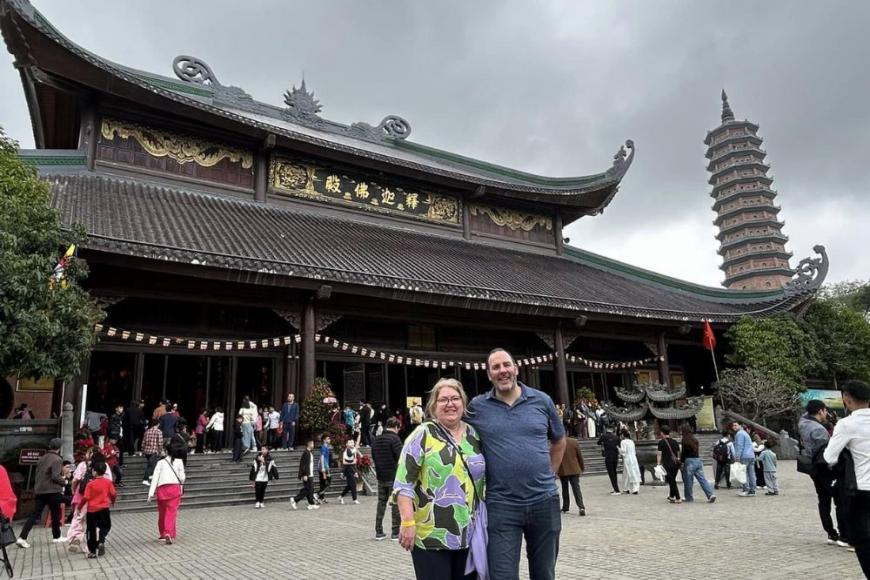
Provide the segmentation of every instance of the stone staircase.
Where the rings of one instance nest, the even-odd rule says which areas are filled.
[[[249,472],[256,455],[252,452],[245,455],[240,463],[231,462],[232,453],[225,452],[213,454],[195,454],[188,456],[183,504],[185,509],[204,507],[254,504],[253,484],[249,480]],[[148,487],[142,484],[146,461],[143,457],[124,457],[124,487],[118,487],[118,498],[112,512],[133,512],[154,510],[156,505],[146,503]],[[279,479],[269,482],[266,494],[266,502],[287,502],[301,489],[301,482],[296,478],[302,451],[298,448],[293,451],[274,450],[272,455],[279,472]],[[344,480],[341,476],[341,469],[333,467],[331,471],[332,480],[324,495],[329,499],[337,501],[337,496],[344,487]],[[368,456],[370,451],[368,447],[363,447],[360,451]],[[315,482],[315,492],[319,485]]]
[[[241,463],[231,462],[231,453],[225,452],[214,454],[193,454],[188,457],[184,498],[184,509],[217,506],[242,505],[254,504],[253,487],[249,480],[249,472],[255,456],[253,452],[246,454]],[[144,457],[125,457],[124,474],[124,487],[118,488],[118,499],[112,511],[121,512],[152,511],[156,506],[146,503],[148,487],[141,483],[146,463]],[[266,502],[287,502],[301,489],[301,483],[296,476],[302,452],[299,448],[293,451],[275,450],[272,454],[279,471],[280,478],[269,483],[266,495]],[[580,443],[586,467],[585,475],[606,474],[603,458],[595,439],[581,439]],[[325,494],[328,500],[337,501],[337,497],[344,485],[340,469],[335,467],[330,470],[333,478]],[[715,434],[699,434],[704,464],[712,463],[711,450],[719,436]],[[361,452],[369,456],[371,450],[367,447],[362,447]]]

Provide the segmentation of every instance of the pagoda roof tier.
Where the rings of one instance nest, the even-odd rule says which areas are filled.
[[[725,260],[723,264],[719,266],[720,269],[725,270],[731,266],[738,265],[741,263],[753,258],[764,257],[773,257],[789,260],[794,256],[792,252],[785,251],[778,249],[765,249],[763,250],[751,250],[738,256]]]
[[[710,193],[710,197],[716,197],[721,190],[732,185],[742,183],[751,183],[759,180],[769,186],[773,184],[773,178],[766,175],[753,175],[751,176],[742,176],[731,179],[715,185]]]
[[[745,228],[750,228],[755,226],[764,225],[772,227],[779,230],[785,225],[785,221],[779,221],[775,218],[759,218],[747,220],[742,222],[721,227],[716,236],[721,242],[725,235],[731,233],[738,231]]]
[[[122,257],[125,263],[136,262],[140,270],[170,270],[191,275],[258,284],[311,288],[330,283],[336,292],[375,294],[389,299],[506,312],[575,317],[581,313],[605,317],[681,321],[708,319],[718,322],[732,322],[744,315],[763,316],[795,307],[812,296],[822,279],[803,280],[791,287],[769,291],[737,291],[706,287],[671,278],[571,247],[560,256],[497,246],[405,227],[383,225],[197,191],[177,189],[121,176],[97,175],[65,165],[59,173],[43,163],[42,170],[53,191],[53,202],[68,229],[80,223],[88,235],[82,246],[86,259]]]
[[[715,201],[711,208],[715,211],[719,211],[719,209],[724,203],[737,198],[763,196],[771,200],[776,198],[778,191],[766,188],[752,188],[754,189],[743,190],[739,190],[718,198]]]
[[[709,146],[714,138],[726,130],[740,127],[744,127],[750,129],[750,134],[754,134],[758,131],[759,127],[756,123],[746,120],[739,121],[734,119],[733,121],[729,121],[707,132],[704,143]],[[741,136],[746,138],[746,135]]]
[[[563,213],[564,224],[586,215],[596,215],[610,203],[633,160],[636,151],[630,139],[617,152],[610,167],[599,173],[574,177],[547,177],[493,164],[408,141],[411,125],[399,116],[389,115],[376,125],[361,122],[347,125],[320,117],[320,105],[304,85],[290,89],[284,96],[286,108],[258,101],[240,88],[221,84],[208,64],[194,57],[178,56],[173,63],[176,79],[119,65],[88,51],[64,36],[26,0],[0,0],[0,26],[9,51],[14,55],[23,80],[37,147],[53,149],[77,148],[78,108],[83,94],[108,96],[130,109],[136,107],[218,131],[252,147],[271,142],[278,149],[302,151],[310,155],[428,182],[481,197],[516,200],[522,203],[545,204]]]
[[[750,141],[759,146],[763,143],[763,139],[755,134],[750,134],[748,135],[736,135],[728,138],[716,144],[709,147],[705,155],[707,158],[714,159],[719,151],[724,147],[731,144],[747,141]]]
[[[764,175],[771,168],[766,164],[758,160],[754,160],[752,161],[738,163],[725,167],[719,169],[712,173],[712,174],[708,180],[709,185],[714,185],[718,178],[729,173],[743,169],[751,168],[760,170]]]
[[[781,232],[748,235],[738,239],[727,241],[723,241],[718,251],[717,251],[721,256],[729,249],[736,247],[743,244],[754,242],[778,242],[784,244],[789,241],[789,237]]]
[[[726,276],[724,281],[726,285],[762,275],[778,275],[786,277],[791,277],[795,275],[795,270],[786,268],[772,267],[762,267],[757,269],[740,272],[730,276]]]
[[[742,149],[733,149],[711,160],[706,167],[707,171],[712,172],[716,171],[716,166],[724,160],[731,158],[750,154],[760,161],[764,160],[767,154],[765,150],[758,148],[746,148]]]
[[[779,214],[781,210],[781,206],[775,205],[771,203],[766,203],[761,205],[748,205],[740,206],[726,210],[718,215],[715,220],[712,221],[713,225],[719,226],[724,219],[743,213],[746,213],[754,211],[764,211],[771,212],[775,214]]]

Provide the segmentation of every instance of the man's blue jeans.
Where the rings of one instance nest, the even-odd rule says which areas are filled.
[[[684,501],[694,501],[693,492],[694,479],[697,479],[705,495],[709,499],[714,493],[709,483],[706,479],[704,473],[702,460],[699,458],[686,458],[684,465],[683,477],[684,487]]]
[[[558,554],[561,525],[560,505],[558,495],[553,495],[537,503],[526,506],[503,503],[487,502],[488,520],[488,560],[490,577],[499,580],[518,580],[520,555],[523,536],[525,536],[530,580],[555,580],[555,565]]]
[[[286,423],[286,421],[283,425],[283,448],[287,449],[294,446],[295,442],[295,423]]]
[[[742,487],[743,491],[754,494],[756,493],[756,488],[755,459],[753,458],[744,458],[739,461],[746,467],[746,483]]]

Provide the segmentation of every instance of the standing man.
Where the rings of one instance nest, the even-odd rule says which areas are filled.
[[[854,494],[848,514],[848,539],[855,548],[857,558],[866,577],[870,577],[870,385],[861,381],[848,381],[842,385],[842,396],[845,407],[850,411],[850,415],[838,422],[828,445],[824,452],[824,459],[831,467],[838,463],[844,450],[851,452],[854,473],[846,475],[840,485],[848,485],[853,474],[855,489],[846,489]]]
[[[296,425],[299,419],[299,406],[295,401],[295,394],[290,392],[287,396],[287,400],[283,406],[280,415],[280,420],[283,425],[283,445],[284,449],[293,450],[295,442],[295,435]]]
[[[512,355],[502,348],[495,348],[487,357],[487,374],[493,386],[492,390],[473,399],[468,408],[468,421],[478,430],[487,464],[488,556],[490,576],[502,580],[518,580],[520,553],[523,537],[526,541],[530,579],[535,580],[554,580],[561,528],[560,508],[555,474],[561,462],[566,445],[564,428],[551,397],[517,381],[518,370]]]
[[[301,458],[298,473],[298,479],[302,481],[302,486],[296,496],[290,499],[290,504],[292,509],[296,510],[298,502],[305,498],[308,502],[307,510],[319,509],[319,505],[315,501],[313,492],[314,454],[314,441],[310,439],[306,442],[306,446]]]
[[[145,402],[141,400],[140,401],[131,403],[128,409],[127,417],[129,424],[129,430],[126,432],[127,442],[126,442],[128,453],[137,455],[140,451],[140,447],[147,424],[144,413]]]
[[[798,426],[801,446],[800,454],[809,458],[815,464],[815,468],[810,476],[814,485],[818,501],[818,510],[821,523],[824,530],[827,534],[829,544],[837,544],[846,547],[847,543],[842,541],[838,532],[834,525],[831,513],[832,499],[835,499],[833,487],[834,477],[831,471],[824,466],[818,464],[818,458],[828,445],[830,437],[828,430],[824,425],[828,418],[828,411],[826,405],[820,400],[810,400],[806,406],[806,413],[800,418]],[[842,528],[838,511],[838,528]]]
[[[365,446],[371,446],[371,435],[372,413],[373,410],[368,402],[361,402],[361,406],[359,410],[361,434],[361,444]]]
[[[65,470],[60,453],[62,442],[61,438],[54,438],[50,441],[48,451],[40,458],[35,468],[35,485],[34,489],[35,501],[35,506],[20,532],[16,543],[21,548],[30,548],[27,538],[33,526],[41,516],[46,506],[50,509],[53,543],[67,542],[66,538],[61,536],[61,506],[63,502],[63,491],[65,484]]]
[[[615,434],[613,426],[606,426],[606,431],[598,440],[597,444],[602,447],[602,451],[605,461],[605,467],[611,482],[612,490],[611,495],[620,495],[620,492],[617,481],[617,468],[619,457],[620,441],[619,437]]]
[[[142,483],[144,485],[150,486],[151,481],[155,466],[160,458],[163,447],[163,435],[156,421],[152,419],[149,427],[145,432],[143,438],[142,451],[146,460],[146,465]]]
[[[733,422],[731,428],[734,438],[735,461],[743,464],[746,468],[746,481],[743,485],[742,490],[737,496],[744,497],[756,497],[756,489],[755,454],[751,438],[738,422]]]
[[[331,468],[331,437],[325,434],[322,438],[322,443],[320,451],[319,470],[319,486],[318,491],[315,497],[319,502],[326,503],[325,493],[330,484],[331,478],[330,470]]]
[[[398,421],[394,418],[388,418],[383,433],[375,438],[372,447],[372,458],[374,462],[378,483],[378,500],[375,527],[376,531],[376,540],[385,540],[386,536],[383,530],[383,518],[385,514],[387,503],[391,495],[399,458],[402,450],[402,442],[398,434]],[[400,517],[397,503],[392,503],[392,514],[391,539],[398,542],[400,527]]]
[[[579,509],[579,516],[586,516],[586,511],[579,483],[579,477],[585,468],[582,453],[578,441],[574,438],[570,437],[566,437],[566,448],[560,465],[557,474],[561,480],[562,490],[562,513],[568,513],[570,509],[569,484],[573,492],[574,497]]]

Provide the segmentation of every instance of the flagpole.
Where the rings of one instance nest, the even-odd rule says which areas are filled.
[[[714,371],[716,378],[717,383],[719,380],[719,375],[717,365],[715,358],[715,353],[713,349],[711,349],[711,356],[714,368]]]

